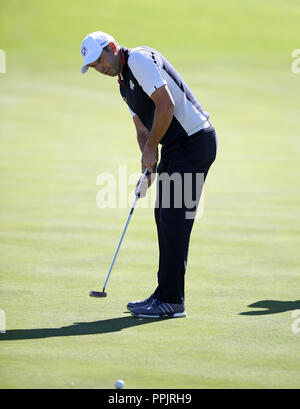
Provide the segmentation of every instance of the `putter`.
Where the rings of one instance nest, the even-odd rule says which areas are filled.
[[[90,291],[89,295],[92,297],[102,298],[107,297],[107,293],[105,291],[106,286],[111,272],[121,245],[127,229],[130,220],[134,210],[136,203],[140,196],[140,192],[144,179],[150,174],[148,170],[149,169],[146,169],[143,174],[141,178],[138,186],[136,191],[136,195],[129,215],[124,229],[120,240],[116,251],[111,265],[102,291]]]

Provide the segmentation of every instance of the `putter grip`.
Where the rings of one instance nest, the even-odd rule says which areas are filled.
[[[150,173],[148,169],[146,167],[146,169],[143,174],[140,180],[140,183],[137,190],[137,197],[140,198],[140,190],[143,182],[146,176],[147,177],[149,174],[150,176]]]

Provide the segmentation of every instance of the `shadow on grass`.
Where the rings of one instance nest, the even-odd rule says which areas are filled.
[[[300,309],[300,300],[292,301],[286,301],[266,300],[262,300],[249,305],[248,306],[248,307],[255,308],[263,308],[263,310],[253,311],[241,312],[240,315],[252,315],[250,316],[257,315],[263,315],[274,314]]]
[[[36,339],[54,337],[79,336],[84,335],[92,335],[101,334],[120,331],[124,329],[141,325],[150,324],[150,323],[164,320],[168,320],[168,318],[154,319],[149,319],[135,318],[131,317],[122,317],[98,321],[88,322],[82,322],[71,324],[73,325],[57,328],[23,329],[9,330],[0,334],[0,341],[15,340]]]

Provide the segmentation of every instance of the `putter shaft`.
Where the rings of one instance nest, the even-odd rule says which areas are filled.
[[[106,279],[104,285],[103,290],[103,294],[105,291],[105,289],[111,272],[115,262],[118,253],[122,243],[124,237],[128,226],[132,215],[135,208],[136,203],[140,196],[140,192],[144,179],[148,176],[149,172],[147,168],[143,174],[140,180],[140,182],[138,186],[136,191],[136,195],[131,209],[124,229],[120,240],[117,248],[111,265]]]

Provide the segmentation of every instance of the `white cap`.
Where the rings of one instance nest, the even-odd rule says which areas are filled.
[[[84,64],[81,69],[83,75],[88,70],[89,64],[93,62],[99,58],[101,54],[103,49],[111,42],[115,42],[114,38],[108,34],[100,31],[91,33],[86,36],[82,42],[81,47],[81,54],[84,60]]]

